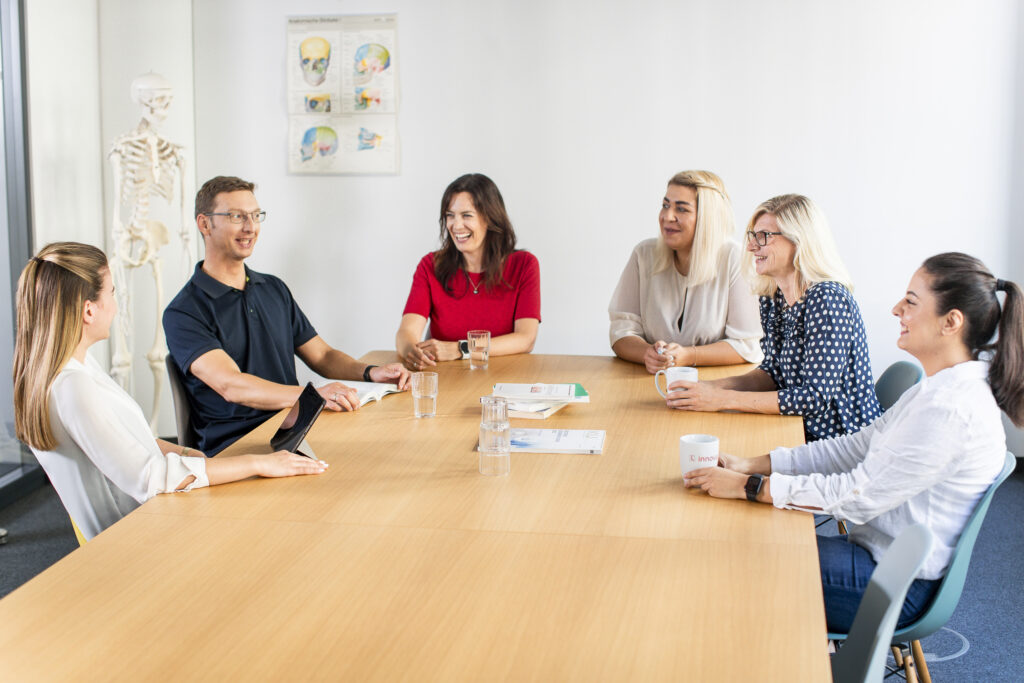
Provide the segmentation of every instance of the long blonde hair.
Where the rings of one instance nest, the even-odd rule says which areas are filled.
[[[709,171],[691,170],[677,173],[668,181],[668,185],[684,186],[694,189],[697,201],[695,235],[691,249],[690,268],[687,276],[688,284],[694,286],[712,280],[719,272],[721,249],[734,234],[735,226],[731,203],[723,182],[720,177]],[[661,272],[673,266],[673,251],[666,246],[662,235],[656,249],[653,273]]]
[[[58,444],[51,428],[49,412],[49,390],[56,377],[71,358],[83,335],[83,313],[85,301],[98,301],[108,264],[104,252],[94,246],[73,242],[57,242],[45,246],[24,268],[19,279],[17,293],[17,334],[13,368],[15,423],[17,438],[38,450],[53,450]]]
[[[839,252],[824,214],[813,201],[803,195],[787,194],[768,199],[757,207],[747,226],[747,231],[753,231],[755,224],[765,213],[774,216],[780,232],[796,246],[793,263],[798,275],[801,296],[813,284],[826,281],[836,281],[849,291],[853,291],[852,280],[840,257]],[[756,275],[753,253],[747,249],[744,254],[745,268],[753,283],[754,294],[773,297],[779,286],[772,277]]]

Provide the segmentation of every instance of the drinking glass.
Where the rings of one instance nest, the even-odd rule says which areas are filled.
[[[482,475],[493,476],[501,476],[510,474],[510,431],[507,402],[504,398],[486,396],[481,398],[482,410],[479,438],[479,470]]]
[[[433,372],[418,372],[412,374],[411,383],[415,418],[434,417],[436,413],[436,405],[438,390],[438,374]]]
[[[490,332],[487,330],[473,330],[468,332],[467,337],[470,355],[470,368],[474,370],[479,369],[487,369],[488,365],[490,341]]]

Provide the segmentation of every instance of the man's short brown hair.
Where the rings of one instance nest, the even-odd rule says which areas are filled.
[[[255,184],[233,176],[217,176],[205,182],[197,193],[195,203],[195,217],[209,213],[213,210],[216,196],[221,193],[240,191],[254,191]]]

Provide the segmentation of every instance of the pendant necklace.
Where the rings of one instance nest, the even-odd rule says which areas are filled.
[[[473,290],[473,294],[475,295],[479,293],[479,289],[483,282],[483,277],[478,284],[474,286],[472,281],[469,275],[468,271],[464,271],[464,273],[470,286]]]

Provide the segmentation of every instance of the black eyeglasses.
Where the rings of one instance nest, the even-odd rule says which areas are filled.
[[[234,211],[228,212],[214,212],[203,214],[209,216],[226,216],[231,223],[236,224],[243,224],[247,218],[251,219],[254,223],[261,223],[265,221],[266,217],[266,211],[256,211],[249,213]]]
[[[759,246],[766,246],[768,242],[769,236],[783,235],[783,232],[761,231],[746,231],[746,235],[748,242],[752,240]]]

